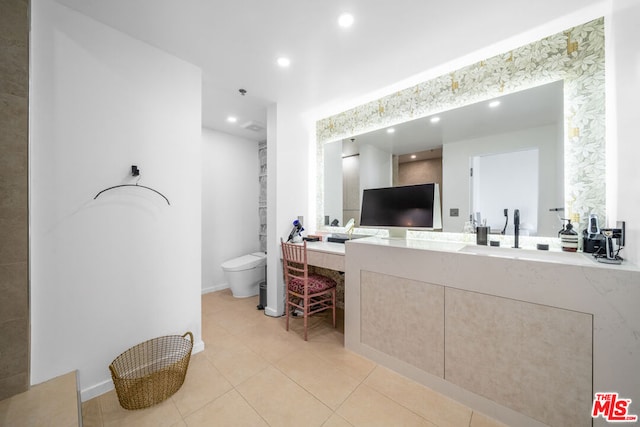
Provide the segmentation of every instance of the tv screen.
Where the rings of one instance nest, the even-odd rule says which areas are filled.
[[[360,226],[385,227],[428,228],[434,228],[434,216],[437,217],[435,228],[440,228],[439,191],[437,184],[432,183],[417,185],[370,189],[364,189],[363,194]]]

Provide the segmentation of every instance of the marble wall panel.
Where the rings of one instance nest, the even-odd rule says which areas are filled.
[[[419,368],[424,371],[442,378],[444,374],[444,287],[369,271],[362,271],[360,283],[361,303],[361,342],[380,351]]]
[[[472,292],[446,288],[445,329],[445,379],[467,389],[551,426],[591,426],[592,376],[593,315]]]

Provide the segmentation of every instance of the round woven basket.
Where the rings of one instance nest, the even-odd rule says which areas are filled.
[[[191,332],[186,332],[183,336],[175,335],[159,337],[146,341],[131,348],[119,355],[109,366],[119,401],[122,407],[130,410],[146,408],[165,400],[176,392],[183,384],[189,363],[193,344],[193,336]]]

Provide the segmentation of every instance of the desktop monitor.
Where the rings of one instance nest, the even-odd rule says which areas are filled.
[[[441,229],[441,218],[439,188],[437,183],[370,189],[364,189],[363,194],[360,227],[388,228],[392,230],[397,228],[401,230],[412,229],[426,229],[430,230]]]

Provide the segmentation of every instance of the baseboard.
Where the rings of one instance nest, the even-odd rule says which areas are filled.
[[[85,402],[112,390],[114,387],[113,383],[111,379],[109,379],[92,386],[86,388],[80,391],[81,399],[82,402]]]
[[[204,341],[200,340],[199,342],[194,343],[192,350],[192,355],[200,352],[204,351],[205,347],[205,345]]]
[[[230,288],[228,287],[230,286],[226,283],[222,283],[224,284],[221,284],[209,287],[203,287],[201,291],[202,294],[205,294],[222,290]]]
[[[283,314],[269,307],[265,307],[264,311],[267,316],[274,317],[281,317],[282,315]]]

